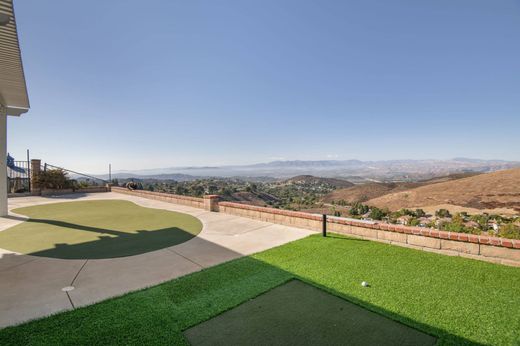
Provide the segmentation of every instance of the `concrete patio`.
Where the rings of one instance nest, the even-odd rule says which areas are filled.
[[[66,195],[57,197],[23,197],[9,199],[9,210],[26,206],[69,201],[111,199],[129,200],[141,206],[187,213],[200,219],[204,225],[200,235],[182,244],[134,256],[108,259],[68,260],[17,254],[0,247],[0,327],[5,327],[58,312],[91,304],[115,296],[154,285],[240,257],[252,254],[308,236],[313,231],[268,223],[232,215],[210,212],[195,208],[111,192],[107,193]],[[0,232],[21,222],[20,216],[10,212],[10,218],[0,218]],[[73,290],[62,290],[67,287],[73,287]]]

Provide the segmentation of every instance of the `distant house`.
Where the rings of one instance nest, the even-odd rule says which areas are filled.
[[[409,224],[412,217],[408,215],[404,215],[397,218],[397,222],[398,224],[407,225]]]
[[[419,225],[422,227],[427,227],[432,221],[430,217],[420,217],[419,220]]]
[[[498,232],[500,228],[500,225],[495,221],[490,221],[488,224],[488,226],[494,230],[496,232]]]
[[[468,221],[464,223],[465,226],[471,228],[480,228],[480,224],[478,222],[474,221]]]
[[[440,228],[441,226],[441,225],[449,223],[452,221],[451,218],[437,218],[435,221],[435,223],[436,227]]]

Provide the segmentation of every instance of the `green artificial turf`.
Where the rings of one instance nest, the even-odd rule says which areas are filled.
[[[394,346],[435,345],[436,338],[356,305],[298,280],[292,280],[287,283],[277,287],[260,296],[249,301],[210,320],[191,328],[184,332],[190,344],[194,346],[227,345],[252,345],[256,344],[273,345],[381,345]]]
[[[130,256],[175,245],[186,241],[197,235],[202,230],[202,224],[198,219],[190,215],[169,211],[142,207],[128,201],[118,200],[98,200],[57,203],[27,207],[12,210],[16,213],[28,216],[31,219],[0,233],[0,248],[36,256],[70,259],[94,259]]]
[[[78,344],[93,345],[148,345],[153,344],[176,345],[188,343],[182,332],[239,305],[292,279],[296,278],[361,306],[438,338],[438,344],[474,344],[517,345],[520,341],[520,268],[507,267],[463,258],[446,256],[373,242],[336,237],[313,236],[251,256],[225,263],[154,287],[96,304],[18,326],[0,330],[0,345]],[[359,284],[364,280],[371,284],[367,289]]]

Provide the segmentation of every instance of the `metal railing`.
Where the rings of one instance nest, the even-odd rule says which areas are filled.
[[[49,169],[55,169],[60,170],[66,173],[68,177],[73,183],[75,188],[87,187],[94,186],[103,186],[109,182],[103,179],[82,173],[57,166],[45,163],[42,168],[43,172]]]
[[[13,161],[7,161],[7,168],[8,190],[9,193],[15,193],[30,192],[30,163],[27,161]]]

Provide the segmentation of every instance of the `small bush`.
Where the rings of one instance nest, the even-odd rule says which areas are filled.
[[[499,236],[502,237],[512,239],[520,239],[520,227],[513,224],[504,224],[506,225],[502,225],[498,233]]]
[[[47,189],[66,189],[72,187],[72,182],[67,178],[67,173],[60,169],[47,169],[49,170],[39,172],[35,178],[37,184],[40,188]]]

